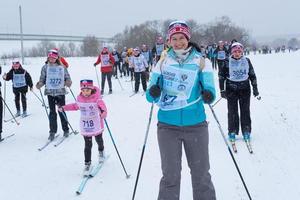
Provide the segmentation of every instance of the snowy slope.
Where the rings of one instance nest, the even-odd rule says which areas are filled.
[[[36,97],[29,91],[28,96],[28,110],[32,116],[20,120],[21,125],[17,126],[13,123],[4,123],[3,136],[13,133],[17,134],[0,144],[0,199],[18,200],[23,199],[63,200],[80,199],[125,200],[131,199],[137,170],[145,134],[150,108],[150,104],[146,102],[145,97],[139,94],[129,98],[131,91],[131,83],[122,78],[121,83],[126,90],[122,91],[117,81],[113,80],[114,95],[105,95],[104,99],[109,110],[107,121],[127,171],[131,174],[131,178],[127,180],[108,133],[105,130],[104,139],[106,152],[110,157],[97,176],[89,181],[81,196],[76,197],[75,192],[79,184],[83,167],[83,151],[84,141],[80,135],[70,137],[61,146],[55,147],[51,145],[41,153],[37,149],[48,139],[48,124],[45,111]],[[300,110],[299,98],[300,64],[299,58],[300,52],[293,53],[250,56],[258,78],[258,87],[262,97],[261,101],[252,98],[251,106],[253,129],[253,144],[254,154],[250,156],[242,140],[237,143],[238,152],[235,157],[254,200],[270,200],[297,199],[300,195],[300,185],[298,181],[300,174],[300,161],[297,153],[300,152],[300,118],[298,114]],[[213,117],[207,107],[210,135],[210,150],[211,172],[218,199],[227,200],[235,200],[248,199],[244,189]],[[152,200],[157,198],[158,186],[161,175],[159,154],[156,135],[156,116],[157,108],[155,108],[136,195],[137,200]],[[79,88],[79,80],[85,78],[92,78],[97,83],[93,64],[96,58],[68,58],[71,66],[69,70],[73,81],[72,91],[77,95]],[[181,196],[181,200],[192,200],[192,191],[189,170],[184,156],[183,161]],[[33,58],[25,60],[28,65],[24,66],[31,74],[35,83],[39,77],[40,70],[45,58]],[[222,100],[214,108],[226,134],[227,120],[226,101]],[[15,113],[11,82],[6,82],[7,93],[6,101]],[[68,118],[74,129],[78,129],[79,112],[68,112]],[[93,153],[94,163],[96,159],[96,145],[94,141]],[[72,94],[67,94],[67,102],[73,102]],[[3,66],[3,71],[7,72],[10,66]],[[7,109],[5,118],[10,118]],[[59,122],[59,128],[58,133],[62,133]]]

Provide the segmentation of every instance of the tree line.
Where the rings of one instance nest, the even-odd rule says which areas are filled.
[[[191,29],[192,41],[204,46],[215,43],[221,40],[230,42],[233,38],[250,48],[261,48],[259,47],[267,44],[259,44],[253,40],[251,40],[250,31],[233,23],[230,18],[226,16],[218,18],[211,22],[205,24],[201,24],[195,20],[192,19],[186,20]],[[147,21],[141,24],[132,26],[126,26],[124,31],[113,36],[114,43],[109,45],[112,47],[120,51],[125,47],[136,47],[145,44],[151,47],[154,46],[157,37],[160,36],[166,39],[168,26],[173,19],[168,19],[166,20],[157,20]],[[41,57],[46,56],[49,49],[58,48],[61,55],[66,57],[79,56],[97,56],[102,48],[103,44],[98,41],[94,35],[87,35],[81,44],[76,44],[72,42],[55,44],[53,41],[42,41],[35,46],[25,50],[24,55],[26,57]],[[273,43],[268,45],[274,48],[279,45],[283,45],[295,48],[300,46],[300,42],[296,37],[289,40],[285,39],[277,39],[273,41]],[[16,53],[4,54],[0,57],[4,59],[6,58],[19,57],[20,52],[14,52]]]

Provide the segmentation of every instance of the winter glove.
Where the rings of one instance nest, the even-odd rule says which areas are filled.
[[[3,76],[2,75],[4,81],[5,79],[6,81],[7,74],[5,72]]]
[[[156,99],[156,98],[160,97],[161,93],[161,89],[160,89],[159,85],[154,85],[150,87],[149,92],[149,93],[152,97]]]
[[[213,94],[208,90],[203,90],[202,93],[202,98],[205,104],[206,102],[207,104],[212,103],[213,99]]]
[[[219,93],[221,93],[221,97],[226,99],[228,97],[226,96],[226,92],[227,91],[223,90]]]
[[[64,110],[62,106],[58,106],[58,109],[57,109],[59,112],[63,112]]]
[[[92,64],[94,65],[95,68],[97,64],[96,63]]]
[[[67,87],[71,87],[72,83],[72,81],[71,80],[67,80],[66,79],[65,84]]]
[[[254,97],[257,97],[259,94],[257,86],[253,86],[253,93]]]
[[[40,82],[37,82],[36,87],[38,90],[42,88],[41,87],[44,85]]]
[[[100,115],[101,119],[105,119],[107,115],[107,113],[105,112],[101,112],[101,113]]]

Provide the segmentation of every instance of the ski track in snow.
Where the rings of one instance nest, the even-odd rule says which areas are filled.
[[[17,134],[4,142],[0,143],[0,199],[18,200],[23,199],[63,200],[84,199],[121,200],[131,199],[132,194],[150,110],[150,105],[140,93],[129,99],[132,93],[131,82],[126,82],[127,78],[120,79],[125,91],[121,90],[119,83],[113,77],[113,95],[108,95],[107,85],[103,98],[108,108],[108,116],[107,120],[116,144],[127,171],[132,177],[127,180],[114,148],[107,130],[104,133],[104,142],[106,154],[110,154],[110,158],[96,176],[89,180],[82,194],[77,197],[75,192],[80,182],[84,164],[83,159],[84,142],[81,135],[72,135],[56,148],[51,144],[40,153],[37,149],[46,142],[48,135],[48,123],[44,108],[38,100],[30,91],[27,95],[29,117],[21,120],[19,127],[14,123],[4,123],[3,136],[13,133]],[[264,55],[257,54],[249,56],[256,72],[258,83],[258,87],[262,100],[251,99],[252,135],[253,156],[249,153],[242,139],[237,141],[237,147],[238,153],[234,155],[253,199],[258,200],[271,200],[297,199],[300,195],[300,185],[298,181],[300,174],[300,162],[298,154],[300,150],[299,98],[300,64],[299,59],[300,51],[291,53]],[[217,195],[217,199],[228,200],[247,200],[248,198],[210,110],[206,107],[207,119],[209,123],[211,172]],[[155,108],[151,125],[135,199],[152,200],[157,198],[158,186],[161,176],[160,159],[156,136],[157,108]],[[92,78],[97,86],[97,81],[93,65],[95,57],[85,58],[67,58],[70,64],[69,70],[73,82],[72,90],[77,96],[79,89],[79,80],[86,78]],[[192,200],[192,193],[190,177],[185,156],[183,153],[182,166],[181,200]],[[35,84],[37,81],[45,58],[27,58],[24,67],[32,76]],[[227,134],[227,110],[226,100],[222,99],[214,108],[223,130]],[[6,82],[6,100],[13,112],[15,111],[11,86],[11,82]],[[68,118],[73,128],[78,130],[79,112],[67,112]],[[93,140],[93,162],[97,162],[97,145]],[[72,94],[67,94],[65,102],[70,103],[74,101]],[[9,70],[11,66],[2,66],[3,73]],[[58,121],[58,133],[63,134]],[[5,119],[9,117],[9,113],[6,109]],[[217,73],[215,74],[217,88]],[[34,90],[39,96],[39,91]]]

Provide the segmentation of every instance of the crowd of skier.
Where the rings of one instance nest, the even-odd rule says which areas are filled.
[[[244,47],[240,42],[234,39],[230,42],[222,41],[204,46],[199,46],[191,41],[192,37],[190,27],[183,21],[174,21],[169,26],[166,40],[158,36],[153,47],[143,44],[139,47],[129,48],[125,47],[120,51],[104,46],[94,64],[96,74],[100,65],[101,83],[98,88],[92,79],[81,79],[79,95],[75,97],[71,89],[72,84],[71,75],[68,71],[69,64],[59,53],[59,49],[49,49],[45,63],[41,68],[40,77],[35,86],[40,93],[40,98],[35,92],[33,81],[28,71],[23,68],[20,60],[14,59],[10,70],[2,75],[4,81],[12,81],[12,90],[15,96],[16,113],[12,117],[14,121],[19,117],[29,117],[26,95],[29,89],[42,102],[48,117],[49,129],[48,144],[57,138],[57,114],[59,115],[64,138],[68,138],[70,134],[76,134],[67,118],[66,111],[75,110],[80,110],[80,132],[83,136],[85,144],[84,151],[84,175],[86,176],[90,173],[91,167],[92,137],[94,137],[98,145],[99,163],[104,162],[105,156],[102,135],[105,128],[105,118],[109,111],[101,95],[114,94],[112,78],[125,80],[131,82],[133,95],[139,93],[140,84],[148,102],[155,104],[159,107],[157,133],[160,152],[163,177],[160,182],[158,200],[179,200],[182,147],[183,145],[191,172],[194,199],[200,199],[211,200],[216,199],[214,188],[209,171],[208,136],[208,126],[203,104],[212,104],[218,96],[227,100],[228,124],[228,139],[234,146],[237,135],[241,132],[244,141],[250,143],[252,135],[251,130],[250,101],[252,92],[254,97],[259,97],[258,84],[252,63],[245,55],[249,55],[249,49]],[[0,103],[0,140],[2,140],[3,102],[7,106],[5,97],[0,93],[2,101]],[[214,73],[217,72],[219,79],[219,95],[215,94]],[[75,102],[66,104],[65,97],[67,90],[71,91]],[[47,96],[48,104],[45,103],[44,96]],[[104,89],[107,80],[108,90]],[[45,85],[43,96],[41,90]]]

